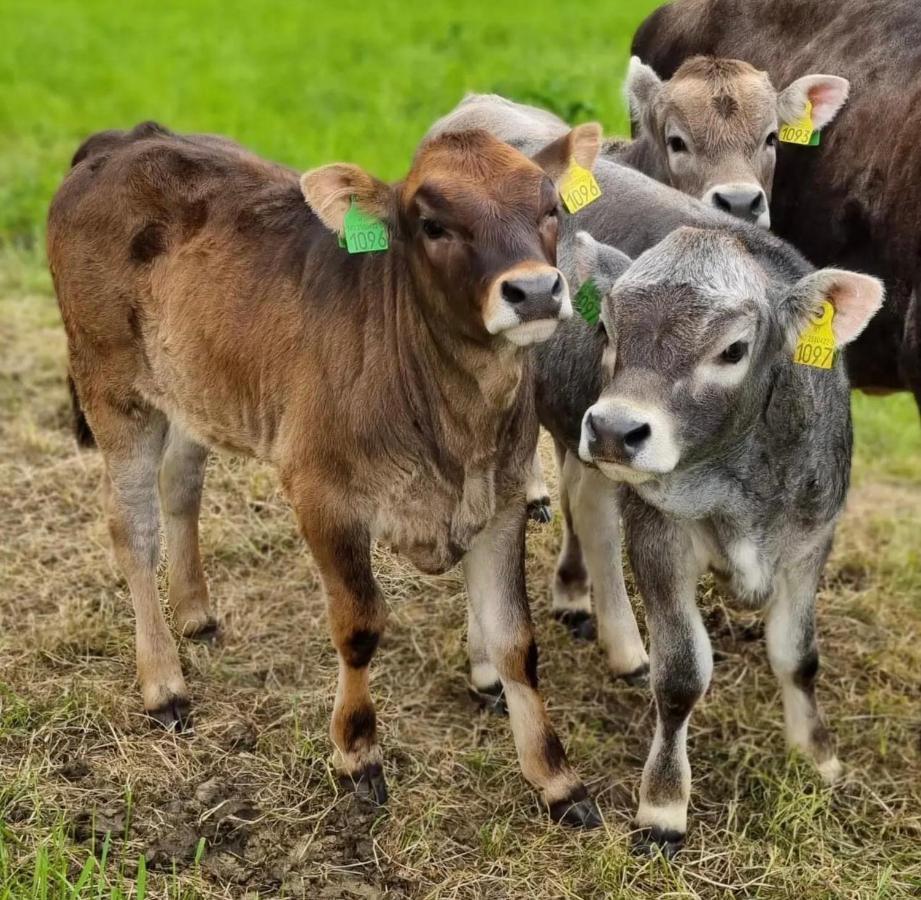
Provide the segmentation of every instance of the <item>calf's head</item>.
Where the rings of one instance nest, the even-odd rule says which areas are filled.
[[[568,285],[556,264],[560,201],[557,187],[573,162],[590,169],[600,149],[601,129],[597,124],[579,125],[530,159],[483,130],[444,133],[423,143],[404,182],[388,186],[354,165],[335,164],[305,173],[301,181],[306,200],[328,228],[339,233],[351,203],[386,223],[392,242],[400,242],[423,294],[434,296],[460,332],[485,341],[498,334],[519,347],[550,337],[559,321],[573,314]]]
[[[790,285],[772,280],[738,238],[721,231],[681,228],[632,262],[621,253],[581,233],[576,237],[575,266],[578,279],[591,278],[605,296],[599,326],[605,346],[602,358],[602,393],[583,416],[579,454],[584,461],[595,463],[610,478],[637,483],[653,479],[726,451],[748,431],[763,411],[780,366],[794,366],[794,349],[802,332],[828,301],[834,306],[833,331],[837,347],[853,341],[880,306],[884,292],[880,281],[865,275],[833,269],[819,270]],[[820,377],[835,377],[834,373],[822,372]]]
[[[626,88],[633,121],[637,124],[638,136],[648,140],[672,186],[737,217],[770,227],[769,203],[774,175],[779,124],[800,121],[811,102],[814,130],[820,130],[832,120],[848,97],[849,81],[831,75],[808,75],[798,79],[778,94],[766,73],[740,60],[698,56],[684,62],[669,81],[661,81],[653,70],[634,56],[628,70]]]

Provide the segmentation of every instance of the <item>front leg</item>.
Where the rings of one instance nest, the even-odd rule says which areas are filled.
[[[650,640],[651,678],[657,713],[656,733],[643,773],[636,824],[642,829],[640,843],[644,850],[658,845],[666,856],[672,856],[681,846],[686,835],[691,773],[687,752],[687,729],[693,707],[706,691],[712,672],[712,654],[709,639],[695,600],[698,569],[690,537],[682,527],[632,495],[624,505],[630,559],[639,588],[644,599]]]
[[[619,486],[596,469],[585,466],[572,452],[566,452],[561,482],[565,485],[571,511],[573,529],[581,546],[595,602],[599,639],[605,651],[611,672],[633,684],[645,683],[649,667],[648,656],[637,625],[624,580],[621,536]]]
[[[331,638],[338,655],[338,680],[329,734],[335,747],[334,762],[343,786],[355,789],[358,794],[380,804],[388,798],[383,772],[383,757],[377,740],[375,708],[369,692],[369,668],[385,624],[386,608],[371,570],[370,539],[366,526],[343,519],[340,512],[319,509],[317,504],[308,500],[295,506],[304,533],[319,568],[325,590]],[[340,511],[350,508],[346,502],[336,507]]]
[[[524,777],[538,789],[553,818],[557,821],[584,827],[595,827],[602,823],[598,809],[580,780],[569,766],[563,747],[551,724],[538,690],[537,654],[525,585],[524,557],[526,512],[523,501],[515,501],[500,509],[487,528],[476,537],[463,562],[470,603],[471,616],[475,618],[485,659],[495,670],[502,684],[519,760]]]

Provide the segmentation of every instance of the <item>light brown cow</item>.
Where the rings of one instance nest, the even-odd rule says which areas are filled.
[[[469,592],[471,633],[504,690],[522,770],[557,820],[585,826],[599,824],[597,809],[569,765],[537,691],[537,656],[523,578],[524,480],[535,447],[537,426],[529,391],[527,344],[547,337],[572,310],[565,280],[556,267],[558,181],[573,160],[590,168],[601,145],[598,125],[580,126],[545,148],[533,161],[482,131],[448,134],[421,145],[406,180],[388,186],[355,166],[336,163],[299,176],[217,137],[176,135],[149,124],[94,136],[77,152],[73,168],[52,202],[48,225],[48,254],[68,338],[70,367],[80,402],[105,459],[106,505],[115,552],[130,589],[137,620],[137,662],[145,709],[165,726],[181,726],[189,713],[188,693],[156,589],[159,542],[158,486],[169,559],[169,597],[177,630],[189,636],[214,628],[196,533],[207,448],[213,446],[274,462],[321,573],[340,670],[331,727],[337,767],[347,783],[379,802],[387,797],[367,672],[385,622],[385,606],[371,569],[371,541],[388,541],[427,572],[441,572],[462,559]],[[336,242],[352,205],[386,224],[389,250],[352,256]]]
[[[779,126],[802,118],[807,100],[812,103],[813,131],[820,131],[832,121],[848,98],[849,82],[837,76],[816,74],[799,77],[778,93],[767,74],[740,60],[699,55],[684,62],[667,81],[662,81],[652,68],[633,56],[625,84],[637,139],[607,147],[604,152],[664,183],[742,219],[768,228]]]

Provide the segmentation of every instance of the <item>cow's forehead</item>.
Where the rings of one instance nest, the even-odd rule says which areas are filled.
[[[404,197],[410,198],[424,185],[446,199],[458,201],[475,193],[499,196],[511,202],[527,196],[535,203],[541,183],[546,177],[538,166],[518,151],[482,130],[445,133],[425,143],[418,150],[404,188]]]
[[[690,339],[742,316],[753,317],[767,307],[770,281],[767,274],[739,240],[726,232],[693,228],[679,228],[659,244],[639,256],[616,283],[611,300],[611,314],[621,328],[633,323],[638,324],[640,331],[653,322],[669,324],[667,331]]]
[[[695,132],[705,132],[711,140],[740,138],[753,130],[759,131],[776,115],[776,93],[766,74],[740,62],[737,67],[725,69],[692,69],[683,75],[680,69],[666,85],[663,94],[665,115],[677,115],[686,127]]]
[[[648,286],[682,285],[691,287],[698,295],[711,298],[713,303],[731,303],[734,298],[766,298],[769,282],[768,275],[740,240],[731,233],[719,230],[682,227],[674,231],[661,242],[648,250],[635,260],[617,282],[617,290],[628,290],[633,294]]]

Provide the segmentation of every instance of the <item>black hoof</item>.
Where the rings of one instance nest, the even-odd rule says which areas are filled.
[[[154,724],[169,731],[182,732],[190,729],[192,725],[190,702],[187,698],[175,697],[153,710],[147,710],[147,714]]]
[[[627,684],[633,687],[642,687],[648,685],[650,669],[647,662],[633,671],[624,675],[620,676]]]
[[[218,622],[214,617],[209,617],[205,623],[200,628],[193,632],[183,635],[189,640],[210,645],[214,645],[218,644],[221,636],[221,630]]]
[[[508,716],[508,710],[502,685],[499,681],[485,688],[478,688],[472,685],[468,685],[468,693],[477,705],[479,709],[493,715],[502,716]]]
[[[358,799],[372,803],[378,806],[384,805],[389,797],[381,763],[375,763],[367,766],[359,772],[352,775],[341,776],[339,780],[344,789],[354,791]]]
[[[674,830],[657,828],[642,829],[634,840],[634,851],[637,855],[646,856],[654,856],[660,852],[664,858],[671,860],[682,849],[685,838],[684,834]]]
[[[572,637],[577,640],[586,641],[594,641],[597,635],[595,622],[591,613],[583,610],[555,610],[553,614],[557,621],[570,630]]]
[[[568,826],[585,829],[593,829],[602,826],[602,820],[600,812],[594,800],[587,793],[584,787],[580,786],[567,798],[550,804],[549,813],[554,822]]]
[[[527,513],[529,518],[540,524],[546,524],[552,521],[553,515],[550,498],[546,496],[536,500],[529,501],[527,505]]]

